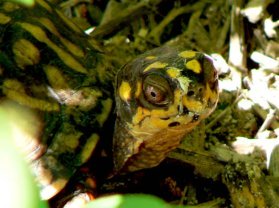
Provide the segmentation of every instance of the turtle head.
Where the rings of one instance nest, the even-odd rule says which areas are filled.
[[[116,108],[117,118],[113,142],[114,159],[115,171],[128,172],[156,166],[165,158],[167,153],[178,146],[183,136],[197,125],[200,121],[208,116],[215,108],[218,98],[218,88],[217,73],[211,59],[206,55],[202,53],[191,51],[179,51],[178,49],[166,47],[161,47],[146,53],[126,65],[118,72],[116,86]]]

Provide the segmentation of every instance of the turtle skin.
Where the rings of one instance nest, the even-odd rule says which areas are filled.
[[[116,77],[116,85],[107,63],[109,59],[95,40],[86,35],[83,31],[67,18],[56,8],[44,0],[36,0],[33,7],[24,7],[8,1],[1,1],[0,6],[0,102],[14,112],[21,112],[17,132],[21,132],[16,137],[16,142],[30,162],[32,170],[39,186],[42,199],[50,199],[63,189],[76,170],[90,158],[100,140],[109,139],[113,145],[113,152],[114,174],[122,174],[156,166],[166,157],[167,153],[179,145],[182,138],[202,120],[208,116],[214,109],[218,100],[218,84],[216,70],[210,57],[202,53],[165,46],[149,51],[128,63],[119,70]],[[105,129],[105,123],[112,118],[115,113],[116,117],[114,129]],[[106,132],[114,132],[112,138],[106,138]],[[31,128],[22,128],[26,122]]]

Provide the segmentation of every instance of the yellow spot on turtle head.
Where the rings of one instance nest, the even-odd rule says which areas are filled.
[[[177,68],[173,67],[172,67],[167,70],[167,74],[172,78],[176,78],[176,77],[180,76],[180,74],[181,70]]]
[[[179,56],[183,58],[192,58],[196,56],[196,52],[192,51],[184,51],[180,53],[179,52]]]
[[[185,63],[186,68],[187,68],[191,70],[197,74],[200,74],[201,72],[201,66],[199,62],[197,60],[193,59],[193,60],[186,62],[186,65]]]
[[[145,117],[150,115],[151,112],[147,109],[142,107],[138,107],[137,110],[136,114],[134,115],[132,120],[133,124],[139,124]]]
[[[126,102],[131,98],[131,88],[130,84],[126,81],[122,81],[122,82],[119,88],[119,95],[122,100]]]
[[[143,72],[145,72],[153,68],[158,69],[166,67],[168,64],[166,63],[164,63],[157,61],[153,63],[146,67]]]
[[[218,98],[218,92],[217,88],[216,91],[210,89],[208,82],[206,85],[205,95],[203,100],[205,101],[203,102],[207,102],[209,100],[217,102]]]
[[[3,25],[8,23],[11,19],[11,17],[4,15],[6,14],[0,13],[0,24],[2,24]]]
[[[167,128],[170,121],[168,120],[163,120],[159,118],[155,117],[150,117],[150,125],[151,123],[154,128],[163,129]]]
[[[182,101],[183,105],[188,109],[191,111],[199,113],[203,111],[204,110],[204,106],[203,105],[200,101],[194,100],[192,100],[188,99],[186,95],[184,97],[183,95]]]
[[[38,48],[29,41],[25,39],[21,39],[17,41],[14,44],[12,49],[15,56],[14,57],[15,61],[19,67],[23,69],[27,66],[30,65],[34,65],[39,63],[40,59],[40,53]]]

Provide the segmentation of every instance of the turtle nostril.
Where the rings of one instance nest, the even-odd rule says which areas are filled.
[[[187,93],[187,96],[192,96],[196,93],[192,90],[189,90]]]
[[[195,89],[192,89],[187,92],[187,96],[190,97],[198,97],[202,96],[202,94],[204,90],[205,89],[201,86],[198,86],[200,87],[196,87]]]
[[[194,114],[193,119],[193,121],[198,121],[199,119],[199,115],[198,114]]]
[[[188,108],[184,106],[183,109],[183,113],[187,115],[188,113],[189,115],[189,109]]]

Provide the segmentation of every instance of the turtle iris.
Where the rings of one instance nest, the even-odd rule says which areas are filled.
[[[166,96],[163,91],[160,90],[160,89],[150,85],[148,86],[147,86],[144,92],[145,93],[145,97],[147,100],[148,101],[153,104],[164,104],[165,100],[166,100]]]
[[[164,106],[168,105],[171,101],[171,91],[170,86],[167,80],[163,77],[159,75],[151,74],[145,77],[143,84],[143,92],[145,100],[149,103],[156,106]]]

